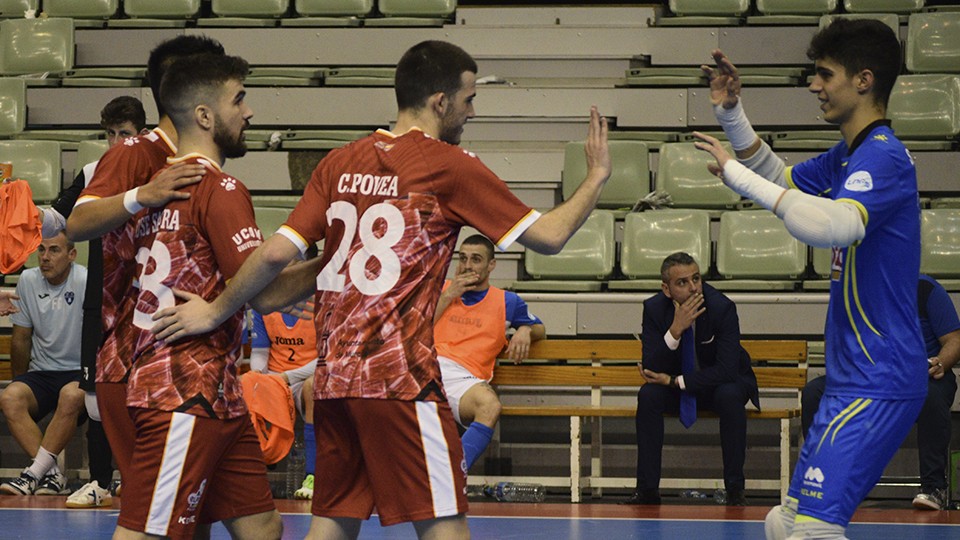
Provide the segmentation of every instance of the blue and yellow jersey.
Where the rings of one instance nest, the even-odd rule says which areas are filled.
[[[787,179],[790,186],[807,193],[850,203],[860,211],[865,225],[865,237],[859,244],[833,249],[830,298],[825,331],[827,367],[826,394],[887,399],[906,399],[924,397],[927,391],[927,361],[917,314],[917,286],[920,258],[920,214],[916,172],[911,156],[894,134],[886,120],[869,125],[859,134],[849,149],[843,140],[826,153],[787,169]]]

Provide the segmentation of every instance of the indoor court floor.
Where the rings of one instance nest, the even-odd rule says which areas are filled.
[[[514,539],[519,540],[609,540],[632,539],[655,540],[731,540],[763,538],[763,519],[768,506],[750,506],[741,508],[706,505],[620,506],[613,504],[574,504],[556,503],[528,504],[485,502],[471,502],[469,524],[473,539],[484,540]],[[0,539],[60,539],[79,540],[110,539],[116,522],[120,502],[115,499],[113,508],[94,510],[69,510],[63,507],[65,497],[24,497],[2,496],[0,500]],[[960,540],[960,511],[938,512],[923,512],[905,508],[860,508],[846,533],[850,539],[889,540]],[[283,515],[284,539],[302,539],[309,526],[309,502],[277,500],[278,508]],[[383,529],[375,517],[362,526],[360,538],[371,540],[416,538],[412,526],[404,524]],[[214,525],[212,538],[225,539],[230,537],[222,526]]]

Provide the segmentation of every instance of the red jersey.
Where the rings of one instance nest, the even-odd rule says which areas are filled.
[[[304,250],[308,244],[325,238],[314,311],[319,360],[315,380],[315,395],[318,399],[359,398],[438,401],[444,399],[433,341],[433,318],[440,291],[461,225],[471,224],[504,248],[518,238],[540,215],[519,201],[501,180],[473,154],[414,130],[399,136],[382,130],[332,152],[320,162],[305,190],[303,197],[280,232]]]
[[[96,382],[121,382],[126,379],[133,359],[135,346],[140,337],[140,329],[130,324],[134,308],[136,290],[132,290],[136,267],[134,263],[136,253],[133,244],[134,218],[124,225],[107,233],[102,239],[103,253],[103,341],[97,355],[97,369]],[[176,147],[159,127],[145,135],[129,138],[111,148],[98,162],[93,177],[78,199],[77,205],[97,199],[116,195],[147,183],[154,174],[166,165],[166,159],[176,153]]]
[[[223,173],[216,163],[197,153],[167,161],[171,164],[186,161],[202,164],[207,170],[201,182],[183,189],[190,194],[190,199],[170,201],[165,207],[149,209],[138,215],[135,227],[139,291],[133,316],[133,325],[145,330],[153,326],[152,316],[157,310],[173,306],[176,302],[172,288],[188,291],[211,301],[222,292],[228,279],[234,275],[244,261],[262,242],[262,236],[256,224],[249,192],[241,182]],[[210,333],[189,337],[170,344],[157,340],[146,330],[137,347],[128,384],[127,406],[183,412],[195,415],[226,419],[247,414],[236,369],[240,346],[242,311],[238,311]]]

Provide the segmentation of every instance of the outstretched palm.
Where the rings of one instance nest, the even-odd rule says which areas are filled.
[[[741,89],[741,83],[738,70],[726,56],[718,49],[711,52],[717,67],[702,65],[701,68],[708,78],[710,86],[710,95],[711,103],[715,105],[722,105],[725,109],[733,108],[738,102]]]

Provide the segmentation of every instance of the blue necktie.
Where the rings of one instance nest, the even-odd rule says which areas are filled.
[[[685,382],[688,382],[689,378],[696,370],[696,363],[695,340],[693,326],[684,331],[681,337],[681,369]],[[697,408],[695,395],[691,392],[681,390],[679,413],[680,422],[687,428],[693,425],[696,420]]]

